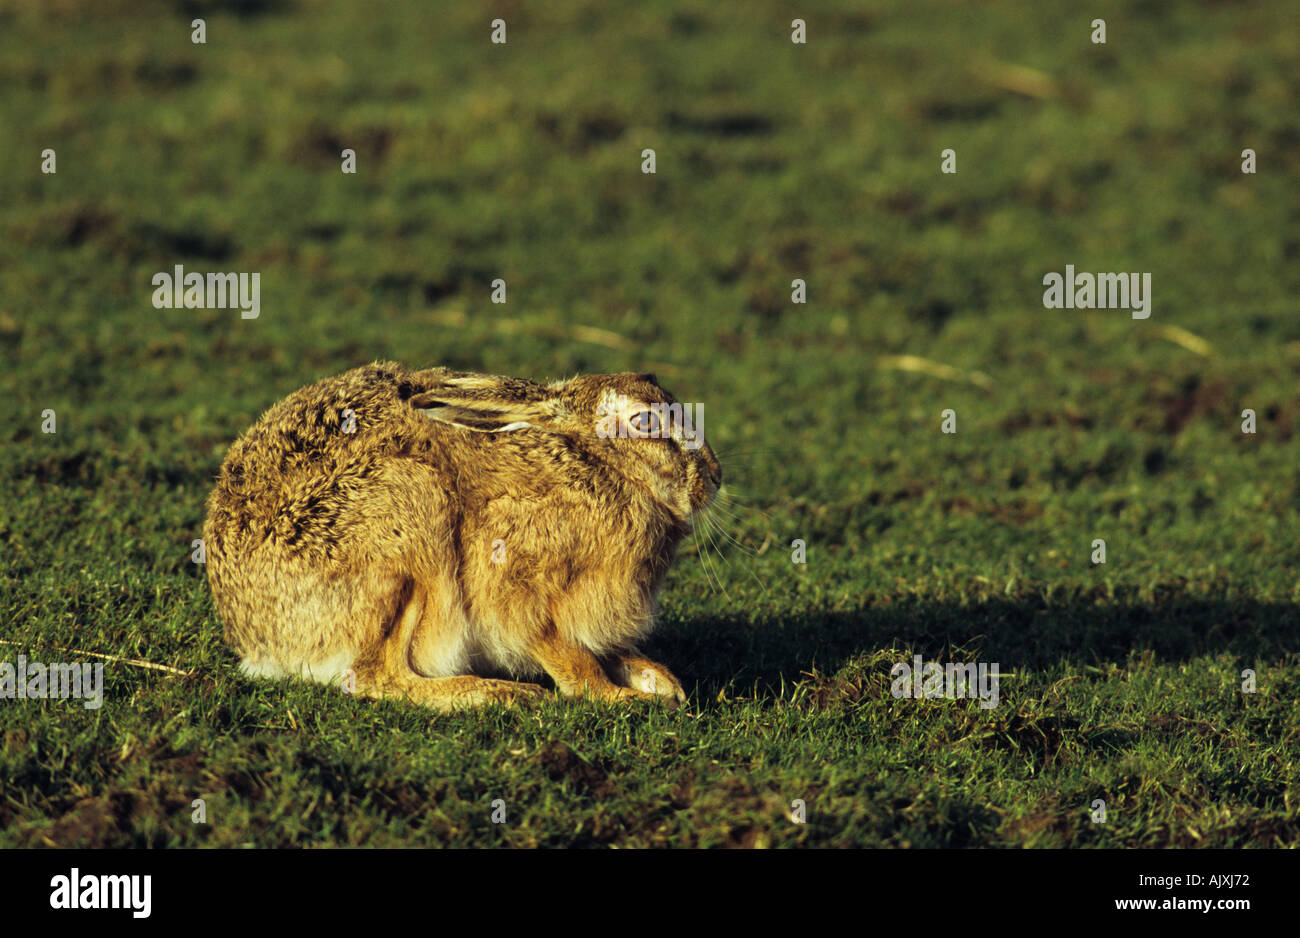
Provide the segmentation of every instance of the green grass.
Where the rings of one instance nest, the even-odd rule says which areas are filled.
[[[1291,4],[906,2],[725,5],[651,2],[608,13],[597,3],[443,4],[0,2],[0,398],[0,638],[0,659],[86,660],[59,647],[145,659],[195,672],[187,679],[110,662],[102,710],[71,701],[0,701],[0,846],[537,846],[1293,846],[1299,841],[1300,361],[1300,29]],[[223,643],[202,570],[188,559],[224,448],[272,402],[305,383],[381,357],[547,379],[585,371],[655,370],[681,400],[701,401],[735,501],[716,517],[741,544],[693,539],[671,575],[651,652],[686,681],[691,707],[670,713],[558,700],[531,711],[435,715],[409,704],[356,700],[314,685],[248,681]],[[893,699],[888,668],[913,656],[1000,663],[1001,704]],[[1153,314],[1043,309],[1041,277],[1065,268],[1153,273]],[[150,277],[179,263],[191,270],[261,271],[263,312],[153,309]],[[953,367],[958,380],[886,367],[898,354]],[[792,15],[809,20],[809,44],[788,42]],[[488,21],[507,18],[509,43],[489,45]],[[189,43],[193,15],[208,19],[208,45]],[[1089,43],[1091,18],[1107,18],[1108,44]],[[342,147],[357,150],[358,174],[338,172]],[[57,149],[58,175],[39,174],[43,148]],[[789,303],[793,278],[807,279],[809,303]],[[1258,151],[1258,175],[1239,172],[1244,147]],[[945,147],[958,151],[958,174],[938,172]],[[489,302],[494,277],[508,281],[509,303]],[[657,150],[657,175],[639,172],[644,147]],[[1258,434],[1241,433],[1242,409],[1258,412]],[[1093,539],[1107,540],[1107,564],[1090,563]],[[794,798],[807,802],[807,824],[787,819]],[[791,563],[792,539],[807,541],[807,564]],[[207,799],[208,824],[189,819],[196,797]],[[957,412],[958,433],[939,432],[944,409]],[[57,411],[58,433],[40,432],[44,409]],[[1244,668],[1257,671],[1257,693],[1240,692]],[[1107,823],[1088,819],[1095,798],[1106,800]]]

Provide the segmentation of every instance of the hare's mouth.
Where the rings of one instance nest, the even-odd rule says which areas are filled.
[[[720,488],[720,482],[701,473],[696,476],[691,489],[689,499],[691,513],[698,512],[708,507],[715,499]]]

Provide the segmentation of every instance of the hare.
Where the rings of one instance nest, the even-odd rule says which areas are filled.
[[[546,693],[539,685],[484,676],[493,673],[522,678],[549,675],[560,693],[609,700],[651,699],[675,705],[687,699],[674,674],[636,650],[653,625],[657,595],[694,513],[709,504],[721,484],[721,466],[701,434],[693,442],[676,403],[651,374],[588,375],[546,385],[520,379],[376,362],[298,390],[273,407],[229,449],[209,499],[204,530],[209,583],[228,640],[250,676],[302,676],[372,697],[395,696],[444,710],[491,702],[518,703]]]

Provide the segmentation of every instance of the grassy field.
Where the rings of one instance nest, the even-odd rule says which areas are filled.
[[[1293,846],[1300,842],[1300,544],[1300,67],[1300,28],[1292,3],[812,3],[647,2],[615,11],[585,2],[510,3],[116,2],[0,3],[0,394],[10,415],[0,429],[0,660],[83,661],[89,651],[170,665],[189,677],[109,661],[102,709],[71,700],[0,700],[0,846]],[[672,572],[651,653],[684,679],[692,703],[676,712],[556,700],[531,711],[435,715],[412,705],[351,699],[323,686],[249,681],[223,643],[202,568],[189,557],[225,447],[280,396],[320,377],[383,358],[540,378],[650,369],[682,400],[701,402],[732,493],[714,516],[728,534],[697,532]],[[1079,269],[1152,273],[1152,314],[1043,308],[1043,274]],[[1000,702],[894,699],[889,667],[913,658],[999,663]],[[151,276],[173,269],[261,272],[261,312],[153,308]],[[790,43],[791,16],[808,20],[808,44]],[[491,17],[508,20],[508,43],[489,43]],[[207,44],[190,42],[192,17],[206,18]],[[1092,18],[1107,19],[1107,44],[1090,42]],[[356,150],[357,174],[339,172],[342,148]],[[1257,151],[1258,174],[1241,173],[1242,149]],[[806,279],[808,303],[791,303],[792,279]],[[57,174],[40,173],[43,149],[57,151]],[[943,149],[956,150],[957,174],[939,172]],[[490,302],[494,278],[508,282],[508,303]],[[643,149],[656,150],[657,173],[641,173]],[[191,822],[193,799],[205,799],[208,823]]]

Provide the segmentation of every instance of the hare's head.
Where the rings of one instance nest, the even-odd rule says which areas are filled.
[[[711,502],[721,483],[721,469],[713,451],[704,438],[704,405],[679,402],[658,384],[654,374],[626,374],[581,376],[558,385],[559,398],[575,418],[575,429],[594,439],[594,445],[611,453],[615,462],[629,475],[649,486],[658,499],[684,518]]]
[[[660,386],[654,374],[585,375],[547,385],[509,378],[448,373],[436,388],[427,390],[410,400],[430,417],[470,430],[492,433],[535,430],[563,435],[645,489],[678,518],[683,520],[710,502],[721,484],[721,468],[704,435],[704,405],[681,403]]]

